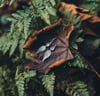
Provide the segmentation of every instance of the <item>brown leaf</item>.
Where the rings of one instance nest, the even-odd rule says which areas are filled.
[[[68,24],[63,26],[65,26],[64,32],[65,30],[66,35],[66,39],[68,39],[68,41],[71,34],[74,29],[74,25],[71,23]]]
[[[89,20],[89,22],[93,23],[100,22],[100,17],[98,16],[96,15],[98,14],[94,14]]]
[[[56,66],[58,66],[66,61],[67,61],[73,58],[73,56],[70,50],[68,48],[68,54],[67,52],[68,55],[66,59],[64,59],[57,61],[48,67],[50,68],[50,69]]]
[[[67,26],[61,23],[64,22],[60,19],[57,23],[50,26],[48,26],[40,30],[32,35],[28,40],[24,46],[24,50],[35,57],[29,60],[24,60],[24,66],[27,68],[38,70],[39,72],[48,73],[48,71],[52,68],[56,66],[58,66],[64,62],[69,60],[73,58],[73,56],[71,52],[70,53],[69,44],[69,38],[71,33],[73,29],[73,25],[71,24],[70,24]],[[40,53],[37,54],[37,50],[39,52],[38,50],[40,50]],[[68,27],[69,27],[68,31],[66,31]],[[46,57],[46,59],[42,59],[44,58]],[[67,37],[66,35],[67,33]],[[37,39],[34,39],[35,38]],[[42,49],[43,48],[45,49]]]
[[[63,11],[70,11],[71,13],[76,15],[77,13],[76,8],[79,8],[77,6],[73,4],[69,4],[62,2],[61,5],[60,9],[58,10]]]
[[[88,19],[92,17],[92,15],[82,13],[78,13],[81,18],[80,21],[83,21]]]
[[[61,5],[62,6],[58,9],[61,11],[71,12],[73,15],[80,16],[81,17],[80,21],[88,20],[88,18],[91,23],[100,22],[100,17],[97,16],[97,14],[94,14],[90,15],[89,12],[90,9],[85,9],[77,6],[73,4],[70,4],[62,2]],[[80,10],[80,12],[78,11],[76,10]]]

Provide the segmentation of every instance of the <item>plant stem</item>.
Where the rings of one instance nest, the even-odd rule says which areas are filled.
[[[93,70],[100,79],[100,75],[92,65],[92,64],[89,63],[88,60],[86,59],[73,48],[71,47],[72,50],[79,56],[81,56],[79,57],[83,59],[81,60],[83,60],[88,64],[89,64],[89,65]]]

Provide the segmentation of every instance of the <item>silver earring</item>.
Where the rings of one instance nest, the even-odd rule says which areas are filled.
[[[50,50],[53,51],[55,50],[56,46],[55,44],[54,46],[50,47]]]
[[[56,47],[56,45],[55,45],[51,47],[50,46],[50,50],[48,50],[44,53],[44,57],[43,57],[42,61],[44,61],[51,56],[51,51],[54,51]]]
[[[50,42],[46,44],[46,47],[49,47],[53,42],[56,38],[53,38]]]
[[[50,57],[51,55],[51,50],[47,50],[44,54],[44,56],[42,60],[43,61]]]
[[[36,53],[38,54],[46,50],[46,47],[49,47],[53,42],[56,38],[53,38],[50,42],[45,45],[41,46],[37,51]]]
[[[46,46],[42,45],[44,46],[42,46],[38,49],[36,53],[38,54],[46,50]]]

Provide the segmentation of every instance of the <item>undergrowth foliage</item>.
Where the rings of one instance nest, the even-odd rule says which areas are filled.
[[[99,11],[100,9],[100,0],[87,0],[86,4],[83,4],[79,6],[86,9],[90,9],[90,12],[88,13],[93,14]]]
[[[0,7],[3,7],[8,1],[8,0],[0,0]],[[16,1],[14,0],[9,0],[9,7],[10,6]]]
[[[42,81],[44,86],[47,90],[49,92],[50,96],[53,96],[54,87],[55,79],[55,75],[53,73],[49,75],[44,75],[42,79]]]
[[[46,95],[43,95],[46,92],[43,91],[44,93],[39,93],[42,94],[42,95],[40,95],[37,92],[37,96],[47,96],[49,92],[49,96],[55,96],[54,95],[54,90],[56,82],[56,76],[54,73],[50,72],[50,73],[45,75],[39,73],[35,71],[37,70],[32,70],[26,69],[22,67],[22,63],[23,59],[27,59],[28,58],[26,54],[25,54],[23,50],[23,46],[30,35],[31,35],[42,28],[43,28],[56,22],[59,16],[57,15],[59,14],[63,14],[64,16],[64,22],[66,26],[68,23],[72,23],[74,27],[73,33],[72,33],[71,37],[72,37],[69,42],[70,42],[70,46],[78,51],[78,42],[84,42],[84,39],[78,36],[84,31],[80,28],[82,22],[80,22],[80,16],[77,16],[70,13],[72,12],[61,12],[63,11],[57,12],[59,11],[56,6],[57,6],[57,3],[61,4],[60,0],[30,0],[28,4],[28,6],[24,5],[22,5],[22,7],[19,11],[19,8],[15,13],[11,13],[7,19],[9,21],[10,29],[7,29],[7,31],[3,33],[0,37],[0,52],[2,55],[0,55],[0,59],[4,58],[3,56],[7,56],[5,58],[6,60],[11,59],[10,62],[10,64],[4,62],[1,64],[0,65],[0,76],[2,79],[0,82],[0,96],[29,96],[26,94],[28,94],[26,90],[29,89],[33,90],[33,94],[34,92],[34,90],[39,90],[34,88],[36,87],[32,85],[30,86],[26,86],[31,82],[37,82],[46,89],[47,93]],[[69,83],[67,81],[66,88],[66,93],[64,89],[64,91],[67,95],[68,96],[89,96],[88,86],[82,81],[75,81],[77,82]],[[90,69],[87,63],[83,61],[80,57],[73,52],[74,56],[74,60],[71,61],[66,64],[70,67],[83,68],[89,70],[91,70]],[[87,0],[87,4],[79,5],[82,7],[87,9],[90,8],[90,14],[93,14],[99,11],[100,7],[100,1],[98,0]],[[2,8],[6,5],[12,6],[16,1],[17,0],[0,0],[0,7],[2,7]],[[10,83],[14,81],[15,85],[13,84],[10,85],[9,90],[4,90],[5,86],[7,86],[2,84],[5,83],[6,80],[9,84]],[[12,73],[13,72],[12,76],[12,80],[10,77],[10,80],[8,74]],[[5,94],[6,91],[7,91],[11,90],[9,91],[12,91]],[[12,67],[11,69],[9,68],[8,67],[8,66]],[[6,66],[1,66],[4,64]],[[17,93],[16,91],[17,88]],[[41,82],[40,80],[41,78]]]
[[[24,95],[25,87],[25,82],[29,82],[31,80],[29,79],[36,76],[36,71],[32,70],[28,71],[30,70],[26,70],[26,71],[22,73],[18,73],[20,72],[20,67],[17,67],[16,74],[16,78],[15,76],[16,81],[16,85],[18,90],[18,95],[20,96],[24,96],[25,94]]]
[[[70,64],[69,62],[69,66],[81,68],[88,69],[90,69],[89,65],[85,62],[77,55],[76,54],[74,59]]]
[[[80,81],[76,81],[76,82],[69,84],[67,90],[66,88],[66,93],[70,96],[89,96],[89,95],[88,91],[87,86],[84,82]]]
[[[4,36],[2,36],[1,41],[0,47],[4,54],[9,51],[9,56],[10,56],[14,53],[16,48],[19,47],[20,49],[19,48],[20,53],[20,57],[24,56],[23,55],[23,52],[22,47],[25,42],[26,39],[27,41],[28,36],[38,30],[34,29],[33,30],[30,28],[31,26],[32,20],[35,20],[33,19],[38,20],[36,19],[41,17],[46,23],[50,25],[50,15],[56,16],[56,9],[54,9],[55,1],[53,0],[47,1],[49,0],[43,0],[43,3],[42,0],[35,0],[33,4],[33,1],[30,2],[30,7],[23,6],[23,10],[19,10],[15,13],[12,13],[12,16],[6,19],[11,22],[11,25],[9,34],[4,34]],[[36,28],[34,27],[36,27],[35,24],[32,27]],[[35,8],[34,10],[32,9]],[[38,22],[37,20],[36,23]]]

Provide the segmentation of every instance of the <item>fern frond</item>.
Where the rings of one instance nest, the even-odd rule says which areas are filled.
[[[69,65],[69,66],[74,67],[82,68],[89,69],[90,69],[89,65],[85,62],[77,55],[76,56],[75,54],[74,59]]]
[[[32,9],[32,7],[28,8],[30,7],[25,7],[24,5],[23,9],[24,8],[23,10],[19,10],[15,13],[12,14],[12,17],[7,19],[7,20],[11,22],[11,26],[10,31],[12,35],[13,33],[14,32],[16,28],[20,31],[18,32],[24,32],[25,36],[25,38],[26,40],[29,35],[30,35],[29,31],[30,33],[29,29],[31,25],[31,21],[35,18],[39,18],[41,17],[45,22],[46,23],[49,25],[51,24],[50,21],[50,15],[55,16],[56,16],[56,10],[53,5],[55,5],[53,4],[55,3],[51,4],[51,1],[45,0],[43,2],[39,0],[38,2],[38,0],[34,0],[33,5],[34,3],[35,9]],[[54,0],[53,2],[55,2]]]
[[[0,0],[0,7],[2,7],[9,1],[6,0]],[[9,2],[9,6],[10,6],[17,0],[10,0]]]
[[[10,31],[12,35],[13,33],[14,32],[17,27],[19,31],[20,32],[24,32],[26,40],[29,34],[28,32],[29,32],[30,23],[33,17],[32,14],[33,16],[33,11],[27,8],[26,7],[25,11],[21,10],[16,13],[14,13],[12,14],[12,18],[8,18],[8,20],[12,22]]]
[[[51,24],[50,21],[50,15],[54,16],[58,16],[56,14],[56,9],[54,7],[56,3],[55,0],[31,0],[33,1],[33,5],[35,6],[33,6],[38,14],[45,22],[46,23],[49,25]]]
[[[5,3],[6,0],[1,0],[3,1],[0,0],[0,7],[3,7]]]
[[[25,18],[24,21],[24,29],[25,39],[28,39],[26,38],[30,35],[29,31],[30,23],[32,19],[33,18]]]
[[[9,56],[13,56],[12,55],[15,51],[15,50],[17,47],[19,40],[18,39],[14,39],[16,40],[12,41],[12,44],[10,50]]]
[[[23,46],[25,42],[24,38],[23,40],[22,38],[19,42],[19,47],[18,45],[19,49],[19,55],[20,53],[19,57],[22,58],[24,53]]]
[[[11,0],[9,4],[9,6],[10,6],[17,0]]]
[[[16,81],[16,85],[18,90],[18,96],[24,96],[25,86],[25,85],[27,78],[29,82],[30,78],[37,76],[36,75],[36,71],[34,70],[28,70],[22,73],[18,73],[21,71],[19,66],[18,68],[17,66],[16,74],[16,78],[15,76]]]
[[[24,86],[25,82],[23,77],[22,79],[16,81],[16,85],[18,90],[18,96],[24,96],[24,89],[25,91]]]
[[[23,34],[18,33],[17,29],[16,32],[15,31],[13,35],[9,34],[3,34],[5,35],[1,36],[0,41],[0,51],[2,51],[4,55],[5,54],[8,52],[10,57],[11,56],[12,56],[16,50],[17,47],[19,47],[19,51],[21,53],[19,54],[22,59],[23,53],[23,47],[25,40],[23,36]]]
[[[96,13],[100,11],[100,0],[87,0],[86,4],[83,4],[79,6],[86,9],[90,9],[89,13],[92,14]]]
[[[55,79],[55,75],[53,73],[49,75],[44,75],[42,79],[42,81],[44,86],[47,90],[48,93],[49,91],[50,96],[53,96],[54,85]]]
[[[68,85],[66,91],[67,95],[72,96],[89,96],[89,94],[87,86],[84,82],[80,81],[77,81]]]
[[[10,72],[11,72],[9,68],[7,67],[9,66],[7,66],[3,63],[2,62],[3,66],[0,65],[0,79],[1,77],[0,84],[0,94],[1,96],[5,96],[6,95],[4,90],[6,89],[7,91],[6,87],[6,85],[9,81],[9,83],[11,83],[11,79],[9,76]],[[10,91],[10,86],[9,88]],[[5,83],[6,80],[6,84]],[[11,85],[13,84],[11,84],[9,84]],[[12,91],[14,91],[13,89]]]
[[[77,16],[73,14],[69,11],[64,11],[62,12],[64,15],[65,24],[69,22],[70,22],[75,25],[74,26],[75,29],[80,27],[81,21],[80,23],[80,18],[82,17],[78,16]]]
[[[51,24],[50,21],[49,17],[50,19],[48,12],[45,10],[41,10],[40,13],[42,19],[49,25]]]

